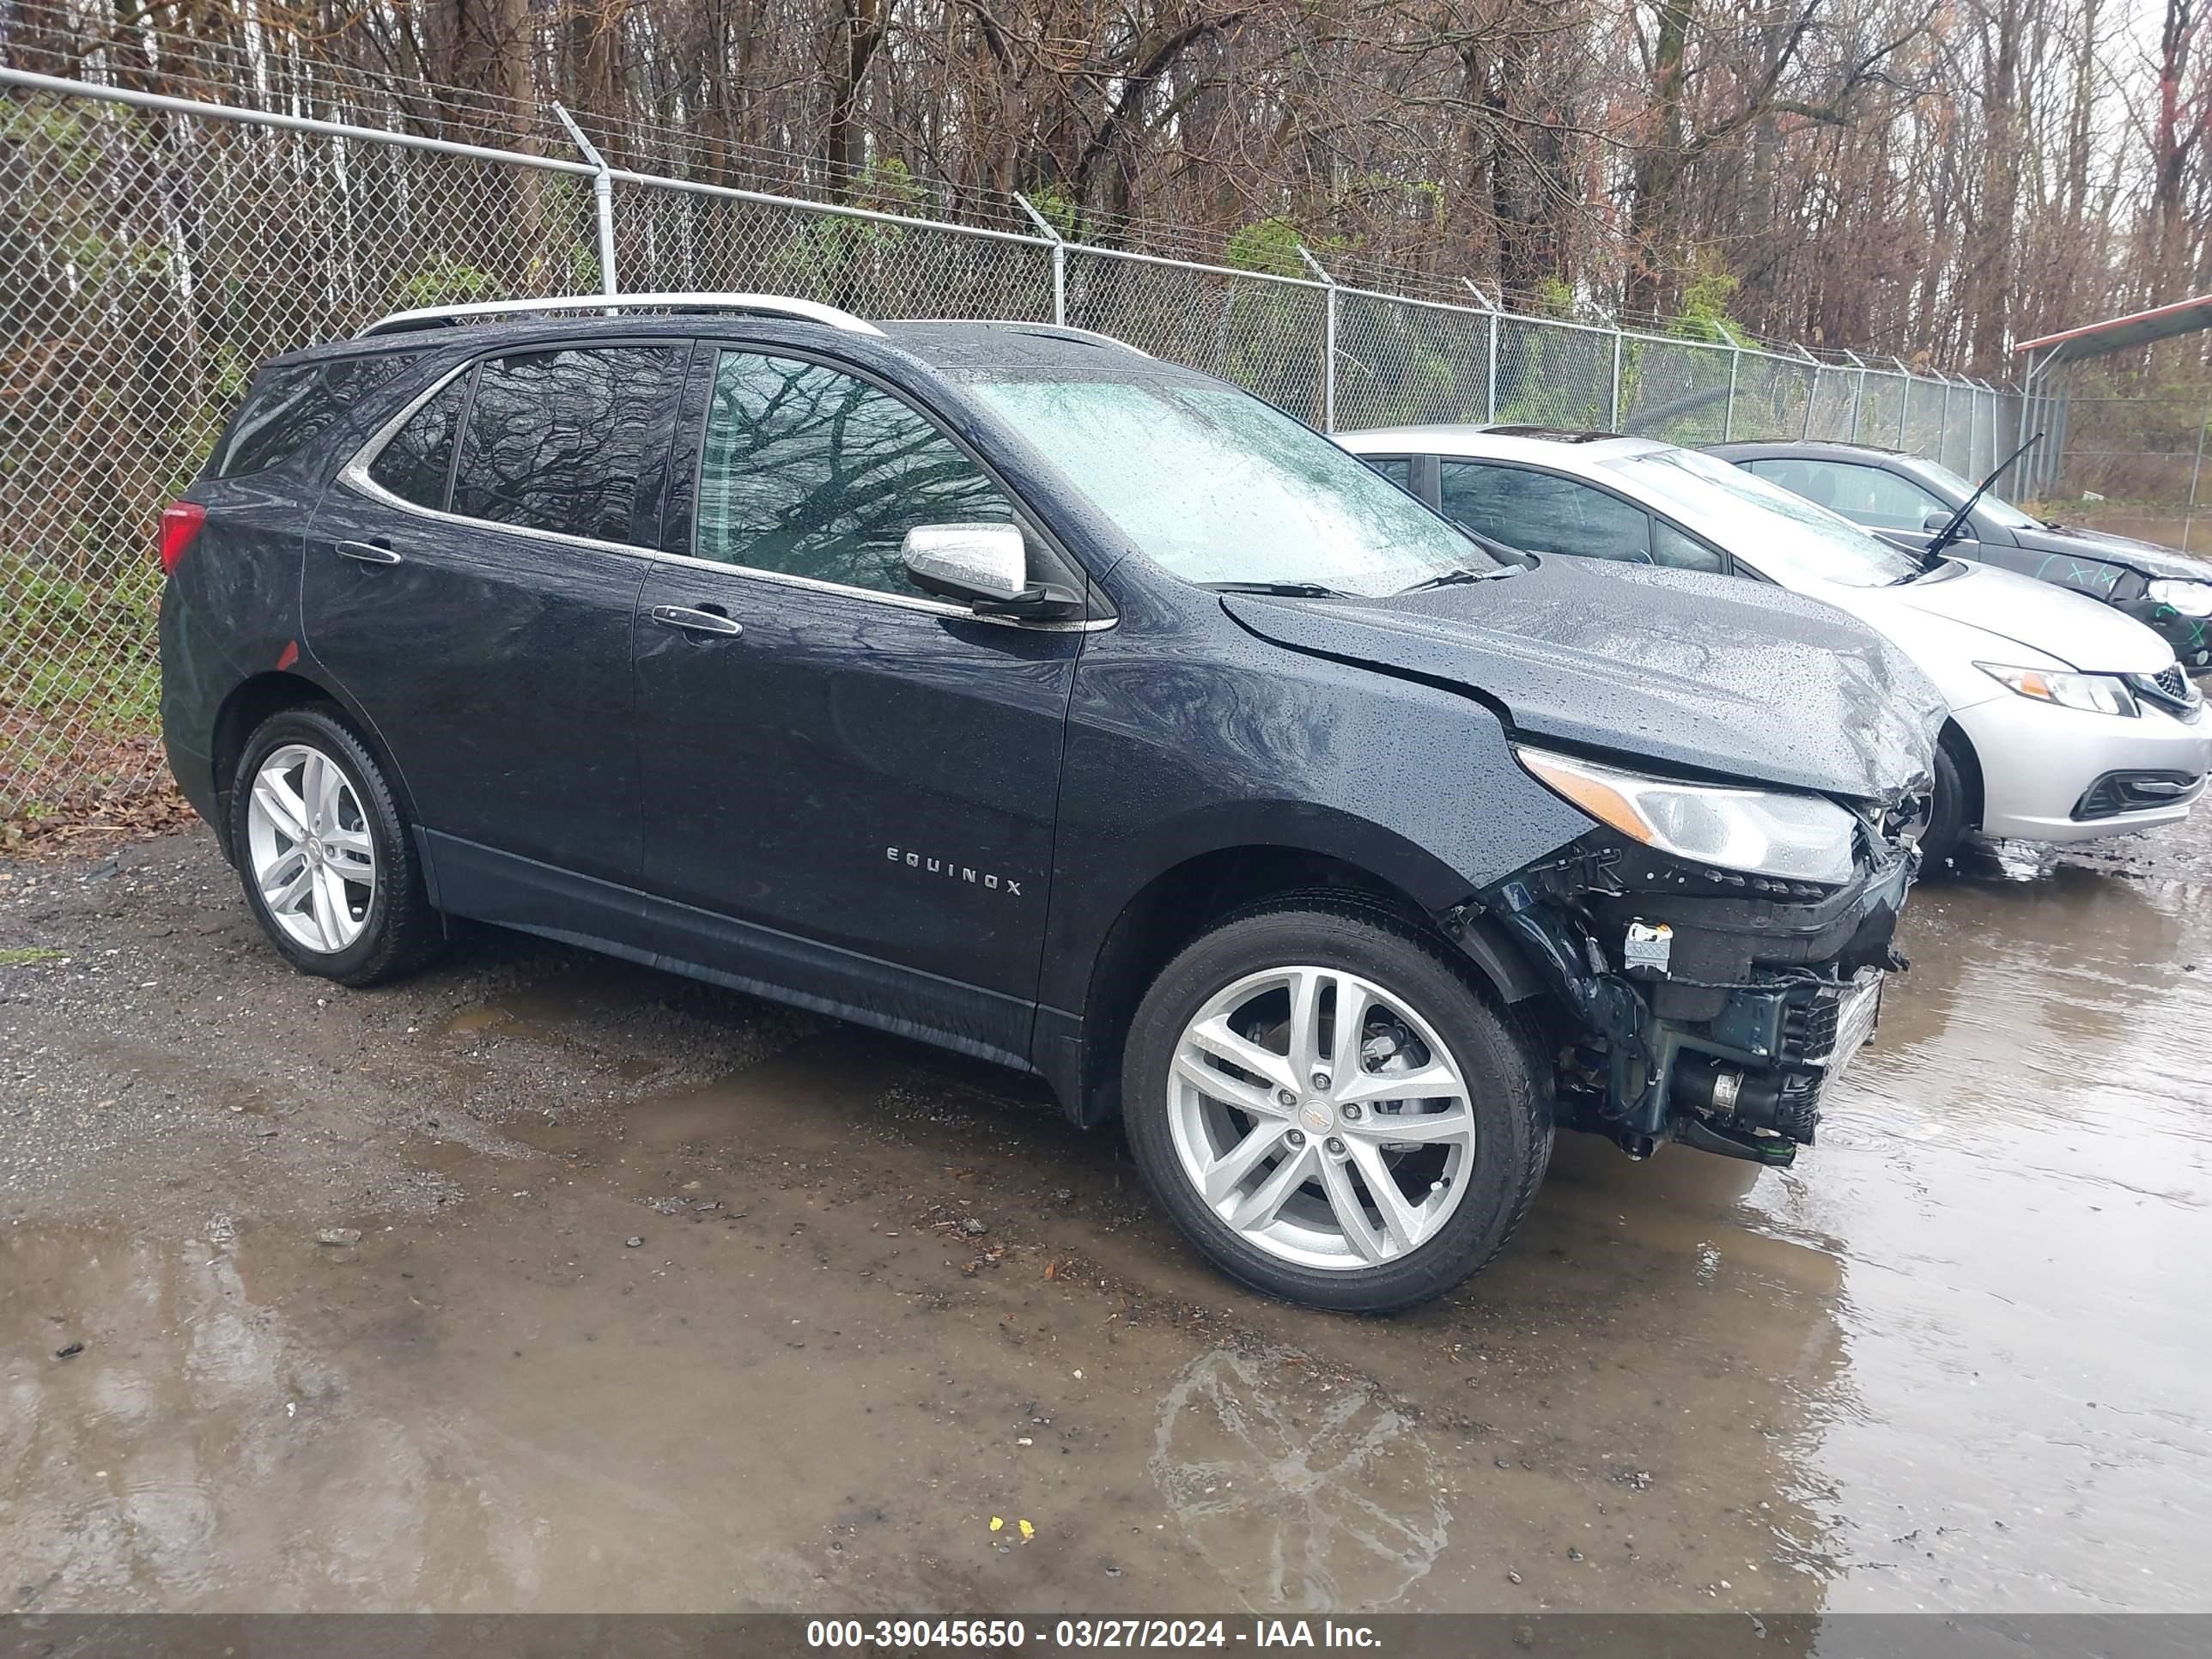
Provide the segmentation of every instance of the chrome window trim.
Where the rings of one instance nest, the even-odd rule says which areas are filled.
[[[977,614],[966,607],[920,595],[908,596],[635,545],[479,519],[425,507],[398,495],[369,477],[369,469],[384,448],[414,415],[481,360],[474,357],[441,375],[376,430],[337,476],[337,482],[366,498],[422,519],[472,529],[479,528],[562,546],[622,555],[661,563],[733,574],[778,585],[977,623],[1035,632],[1094,632],[1114,627],[1118,616],[1072,622],[1036,622]],[[570,348],[554,346],[528,349],[597,349],[597,343],[581,343]],[[455,431],[457,455],[463,434]]]

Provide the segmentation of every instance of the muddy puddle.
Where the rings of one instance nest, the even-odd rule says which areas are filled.
[[[512,1110],[461,1133],[418,1127],[395,1152],[446,1197],[430,1213],[331,1212],[313,1226],[223,1167],[147,1169],[146,1181],[189,1179],[204,1219],[190,1228],[137,1226],[112,1206],[0,1226],[0,1604],[20,1608],[699,1610],[2173,1610],[2212,1608],[2212,1449],[2203,1372],[2212,1351],[2212,891],[2060,867],[2038,878],[1923,888],[1877,1044],[1832,1093],[1820,1146],[1785,1173],[1669,1151],[1644,1166],[1572,1137],[1508,1257],[1441,1305],[1389,1322],[1314,1316],[1249,1297],[1201,1268],[1151,1211],[1112,1140],[1079,1135],[1005,1075],[823,1021],[793,1025],[767,1056],[709,1082],[666,1085],[637,975],[580,969],[421,1018],[426,1060],[517,1078]],[[635,1091],[617,1107],[539,1106],[537,1079],[586,1059]]]

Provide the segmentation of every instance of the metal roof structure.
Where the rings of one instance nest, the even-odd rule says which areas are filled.
[[[2013,353],[2028,356],[2030,374],[2039,374],[2060,364],[2123,350],[2212,326],[2212,294],[2185,299],[2153,308],[2066,330],[2016,344]]]
[[[2013,347],[2013,356],[2024,360],[2018,434],[2023,441],[2030,432],[2044,432],[2051,441],[2027,459],[2018,482],[2024,494],[2034,495],[2057,484],[2070,408],[2070,374],[2064,373],[2072,364],[2212,327],[2212,295],[2206,294],[2024,341]]]

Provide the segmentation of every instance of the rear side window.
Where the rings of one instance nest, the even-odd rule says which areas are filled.
[[[1363,457],[1370,468],[1402,489],[1411,489],[1412,460],[1407,457]]]
[[[370,480],[398,497],[417,506],[437,510],[444,509],[460,413],[467,394],[469,375],[459,375],[418,410],[385,446],[368,467]]]
[[[916,410],[863,380],[814,363],[749,353],[724,352],[718,361],[704,441],[695,552],[702,558],[876,591],[914,593],[899,555],[906,530],[925,524],[1015,521],[1013,506],[975,463]]]
[[[646,479],[662,466],[683,374],[683,349],[657,345],[531,351],[480,362],[454,474],[451,511],[476,520],[611,542],[638,544],[650,537],[649,527],[639,522]]]
[[[396,354],[267,368],[258,376],[210,462],[209,475],[222,480],[267,471],[291,459],[319,435],[339,423],[363,398],[392,380],[407,363],[405,356]]]

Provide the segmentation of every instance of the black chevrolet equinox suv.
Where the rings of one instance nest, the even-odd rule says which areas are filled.
[[[1516,555],[1471,538],[1314,431],[1235,387],[1082,331],[1008,321],[871,324],[829,307],[761,296],[657,296],[408,313],[263,368],[203,474],[162,521],[164,730],[175,777],[219,836],[275,946],[301,970],[362,987],[422,963],[459,917],[563,939],[1038,1073],[1080,1123],[1118,1118],[1157,1199],[1211,1261],[1250,1285],[1327,1308],[1387,1310],[1439,1293],[1493,1257],[1529,1206],[1558,1125],[1604,1134],[1638,1158],[1668,1140],[1774,1164],[1813,1139],[1821,1087],[1870,1030],[1909,884],[1940,701],[1881,641],[1824,605],[1737,581]]]

